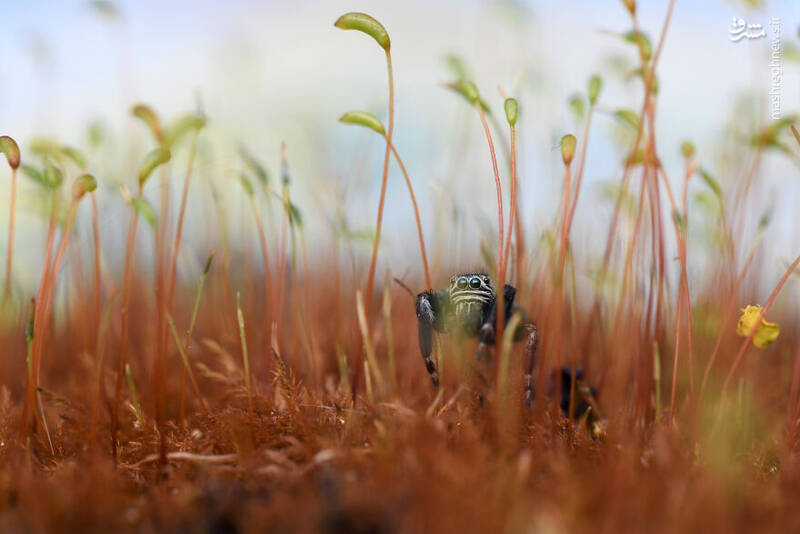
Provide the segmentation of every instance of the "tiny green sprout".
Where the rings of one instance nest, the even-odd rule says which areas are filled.
[[[13,169],[17,169],[20,164],[20,152],[17,144],[14,139],[8,136],[0,136],[0,151],[5,155],[9,165]]]
[[[603,85],[602,78],[598,75],[594,75],[590,77],[588,84],[588,96],[590,105],[594,106],[596,103]]]
[[[153,229],[156,229],[157,218],[153,207],[142,197],[131,197],[130,200],[131,205],[138,214],[142,216]]]
[[[510,126],[515,126],[518,116],[518,105],[517,101],[513,98],[507,98],[504,103],[504,108],[507,120]]]
[[[73,185],[73,197],[77,200],[83,197],[87,193],[95,191],[97,187],[97,180],[90,174],[83,174],[76,179]]]
[[[371,129],[383,136],[386,134],[384,126],[378,117],[369,112],[356,110],[357,111],[349,111],[343,114],[338,120],[343,123],[363,126]]]
[[[562,159],[565,165],[569,166],[573,159],[575,153],[577,141],[575,136],[571,134],[567,134],[562,137],[561,142]]]
[[[627,109],[618,109],[614,111],[614,116],[621,121],[638,130],[640,125],[640,119],[637,113],[631,110]]]
[[[34,322],[36,306],[36,302],[35,298],[30,298],[31,306],[31,311],[29,319],[26,326],[25,333],[26,341],[29,346],[31,345],[34,339],[35,334],[34,327]]]
[[[159,144],[163,141],[163,129],[160,120],[154,110],[149,106],[140,102],[139,104],[134,105],[131,111],[134,116],[145,122]]]
[[[690,160],[694,157],[695,151],[695,147],[691,140],[684,140],[681,144],[681,152],[685,160]]]
[[[585,114],[585,102],[581,94],[575,94],[570,97],[568,103],[570,108],[577,119],[582,119]]]
[[[251,181],[244,173],[240,173],[239,178],[244,190],[248,197],[253,197],[255,193],[255,190]]]
[[[164,132],[163,143],[166,148],[171,148],[177,144],[184,135],[190,132],[201,130],[207,123],[205,117],[192,113],[186,113],[173,120],[165,127]]]
[[[144,184],[156,168],[170,160],[171,154],[169,150],[164,148],[157,148],[146,155],[140,169],[138,178],[140,186],[144,185]]]
[[[203,271],[203,276],[205,277],[209,272],[216,252],[215,248],[214,250],[212,250],[205,264]]]
[[[652,55],[652,45],[648,36],[642,32],[634,30],[631,30],[623,35],[623,39],[639,47],[641,55],[645,61],[649,61]]]
[[[389,36],[382,24],[372,17],[366,14],[357,12],[351,12],[345,14],[338,18],[334,24],[338,28],[346,30],[358,30],[374,38],[381,47],[388,52],[390,49],[391,44]]]
[[[144,421],[141,408],[138,399],[138,397],[129,363],[125,363],[125,374],[127,383],[129,388],[131,404],[132,404],[140,428],[144,428]]]

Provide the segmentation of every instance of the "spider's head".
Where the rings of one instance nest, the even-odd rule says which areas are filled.
[[[449,292],[451,302],[455,305],[456,315],[468,314],[475,310],[481,309],[495,299],[495,291],[493,287],[491,279],[488,275],[481,273],[464,273],[452,277],[450,283]]]

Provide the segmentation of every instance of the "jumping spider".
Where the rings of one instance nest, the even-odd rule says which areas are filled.
[[[492,279],[485,273],[465,273],[451,277],[449,287],[436,291],[424,291],[417,295],[415,304],[418,321],[419,346],[425,365],[435,387],[439,384],[438,372],[432,358],[433,332],[450,333],[465,337],[478,337],[477,360],[487,356],[489,346],[494,344],[496,327],[498,302]],[[535,323],[529,319],[524,309],[515,302],[516,288],[506,283],[503,293],[505,310],[504,319],[506,327],[513,314],[519,314],[521,319],[513,335],[514,342],[526,338],[524,371],[526,404],[530,405],[534,395],[534,385],[532,375],[538,344],[538,331]],[[574,375],[576,386],[576,401],[573,411],[574,416],[580,417],[592,408],[593,418],[599,416],[592,388],[584,383],[582,369],[565,366],[561,371],[562,383],[561,410],[568,414],[571,383]],[[554,384],[550,383],[550,394],[553,394]]]

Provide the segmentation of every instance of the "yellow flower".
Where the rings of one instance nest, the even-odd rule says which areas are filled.
[[[748,337],[754,327],[756,331],[753,340],[754,345],[759,348],[765,348],[771,344],[778,336],[780,332],[779,324],[768,322],[762,318],[760,324],[756,325],[756,321],[763,308],[760,306],[749,305],[742,310],[742,314],[738,322],[737,329],[737,335],[744,337]]]

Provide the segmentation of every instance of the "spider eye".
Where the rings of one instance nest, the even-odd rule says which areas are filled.
[[[476,289],[480,288],[481,284],[480,278],[476,277],[472,277],[469,283],[472,289]]]
[[[464,278],[460,278],[458,281],[457,285],[459,289],[465,289],[467,286],[467,280]]]

